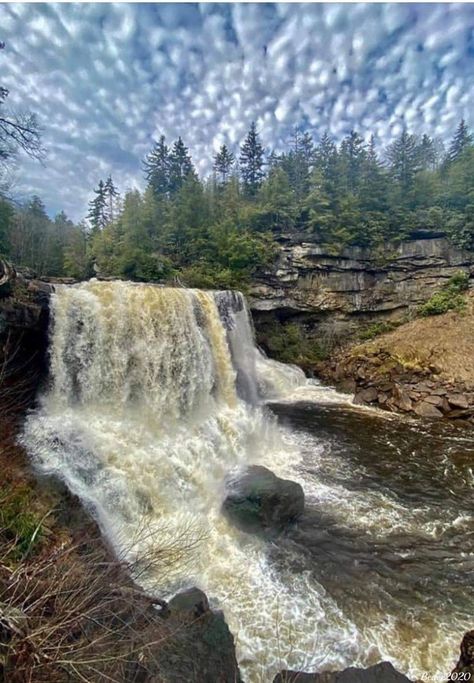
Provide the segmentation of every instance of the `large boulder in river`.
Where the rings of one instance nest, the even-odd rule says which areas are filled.
[[[228,492],[223,505],[224,512],[236,525],[247,531],[266,530],[277,530],[300,517],[304,510],[304,493],[302,488],[298,483],[280,478],[263,466],[250,466],[243,475],[228,482]]]
[[[410,680],[402,674],[395,670],[391,663],[387,662],[383,662],[365,669],[351,667],[339,672],[307,673],[291,671],[282,671],[275,677],[273,683],[410,683]]]

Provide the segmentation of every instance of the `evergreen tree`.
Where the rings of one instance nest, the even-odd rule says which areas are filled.
[[[165,138],[162,134],[158,142],[155,142],[153,149],[146,157],[143,163],[146,179],[154,191],[157,196],[166,196],[170,189],[170,155],[169,150],[165,142]]]
[[[364,162],[361,169],[361,175],[359,187],[359,195],[361,210],[367,212],[383,212],[387,210],[387,190],[388,182],[387,175],[377,154],[374,135],[372,135],[366,148]]]
[[[458,160],[466,149],[473,144],[473,138],[463,118],[459,124],[455,134],[450,145],[447,159],[448,163],[452,163]]]
[[[329,197],[334,201],[338,194],[338,189],[340,184],[338,152],[335,143],[327,131],[323,135],[319,143],[316,148],[314,156],[314,170],[320,171],[325,193]]]
[[[241,178],[245,194],[250,197],[254,197],[261,185],[264,177],[264,150],[259,140],[259,135],[257,131],[255,122],[252,122],[249,131],[240,151],[240,168]]]
[[[420,167],[417,146],[416,136],[409,134],[405,129],[399,138],[390,145],[387,151],[387,156],[390,166],[391,173],[393,177],[398,183],[403,193],[407,193],[410,191],[414,177]]]
[[[366,155],[363,139],[353,129],[349,135],[345,137],[341,144],[340,151],[340,159],[341,169],[345,179],[346,186],[349,192],[354,193],[356,192],[361,179],[361,174]]]
[[[88,219],[93,232],[97,232],[103,229],[106,225],[108,221],[107,210],[107,199],[104,182],[100,179],[97,189],[94,190],[95,197],[89,202],[89,208]]]
[[[214,157],[214,163],[213,167],[215,172],[219,177],[221,184],[225,184],[227,181],[232,168],[235,161],[235,157],[233,153],[228,150],[227,146],[223,144],[220,149],[218,153]]]
[[[420,170],[431,170],[436,168],[437,160],[437,154],[434,140],[425,133],[417,147],[417,150],[419,165]]]
[[[119,209],[119,193],[114,184],[111,175],[109,175],[104,186],[104,192],[106,200],[107,206],[107,222],[113,222],[118,215]]]
[[[191,175],[195,175],[195,172],[193,164],[187,148],[184,144],[180,136],[175,142],[169,156],[169,185],[170,193],[174,194],[179,191],[187,178]]]

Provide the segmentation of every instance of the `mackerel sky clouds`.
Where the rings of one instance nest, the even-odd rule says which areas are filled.
[[[223,142],[237,148],[252,120],[256,121],[266,147],[280,149],[288,142],[295,124],[314,133],[316,139],[327,128],[338,140],[353,127],[365,136],[372,131],[382,147],[405,127],[411,132],[449,138],[462,116],[474,128],[474,4],[175,4],[0,4],[0,40],[7,44],[1,56],[0,83],[10,89],[9,106],[37,112],[47,153],[44,167],[27,160],[19,164],[15,189],[17,195],[40,194],[51,213],[63,208],[75,219],[83,217],[93,187],[111,172],[120,189],[142,185],[141,160],[161,132],[170,140],[182,135],[200,172],[209,172],[212,154]]]

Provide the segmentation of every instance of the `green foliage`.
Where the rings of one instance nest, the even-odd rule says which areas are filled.
[[[245,286],[256,271],[272,263],[276,253],[275,240],[292,233],[322,244],[334,256],[350,245],[385,253],[411,235],[428,232],[446,235],[456,247],[474,250],[474,140],[465,123],[461,121],[445,156],[441,142],[424,134],[421,138],[404,131],[382,155],[373,136],[367,144],[356,131],[352,131],[337,144],[326,131],[315,145],[309,132],[294,131],[288,150],[282,153],[272,152],[267,159],[256,128],[253,123],[240,149],[238,169],[235,165],[235,152],[224,144],[214,156],[214,177],[204,182],[197,175],[187,147],[180,137],[169,148],[163,135],[144,160],[144,168],[148,186],[144,193],[132,189],[121,200],[111,178],[100,180],[90,203],[89,226],[75,225],[61,212],[52,222],[38,197],[16,209],[0,197],[0,250],[20,266],[29,266],[42,275],[68,275],[79,278],[99,274],[140,280],[183,281],[210,287]]]
[[[14,488],[6,487],[0,490],[0,536],[5,543],[12,542],[12,559],[19,559],[29,552],[34,545],[38,543],[41,537],[41,519],[32,511],[32,493],[28,485],[19,485]]]
[[[291,322],[282,324],[275,324],[266,328],[263,336],[259,341],[269,352],[271,356],[283,362],[296,364],[304,366],[311,366],[327,357],[327,350],[319,343],[307,335],[300,325]]]
[[[378,336],[392,331],[398,327],[402,322],[379,321],[370,324],[364,329],[360,332],[358,336],[361,341],[367,341],[373,339]]]
[[[421,306],[419,311],[422,316],[426,316],[437,315],[445,313],[449,310],[463,311],[466,305],[465,297],[462,295],[469,288],[469,275],[464,272],[460,271],[452,276],[439,292],[436,292],[426,303]]]

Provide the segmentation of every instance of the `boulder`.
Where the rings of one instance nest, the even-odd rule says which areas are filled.
[[[177,594],[169,602],[164,624],[170,629],[170,636],[159,643],[154,660],[155,669],[151,668],[151,678],[146,679],[172,683],[179,681],[195,681],[201,683],[242,683],[236,657],[234,639],[222,612],[210,609],[206,593],[194,587]]]
[[[433,405],[441,410],[443,406],[444,402],[442,397],[437,395],[429,395],[424,398],[424,402],[431,403],[429,404]]]
[[[456,408],[466,409],[470,406],[467,397],[463,394],[448,394],[447,399],[450,405]]]
[[[301,516],[304,510],[304,493],[302,488],[298,483],[280,478],[263,466],[250,466],[240,478],[229,481],[227,485],[228,492],[223,504],[224,513],[238,526],[247,531],[255,531],[261,529],[280,529]]]
[[[354,402],[358,404],[362,404],[371,403],[376,401],[378,396],[378,390],[374,387],[370,387],[363,389],[359,389],[357,390],[354,398]]]
[[[192,587],[175,595],[168,603],[168,607],[171,612],[179,613],[182,615],[188,615],[192,617],[197,617],[209,611],[209,605],[207,596],[203,591],[196,587]]]
[[[451,673],[449,680],[452,681],[459,680],[457,681],[465,680],[463,681],[474,680],[474,630],[471,630],[464,635],[460,648],[460,657],[458,663]]]
[[[438,419],[443,417],[443,413],[436,407],[430,403],[424,401],[420,401],[415,407],[415,413],[421,417],[432,419]]]
[[[275,677],[273,683],[411,683],[409,679],[394,669],[391,663],[387,662],[383,662],[365,669],[351,667],[339,672],[328,672],[311,674],[292,671],[282,671]]]

